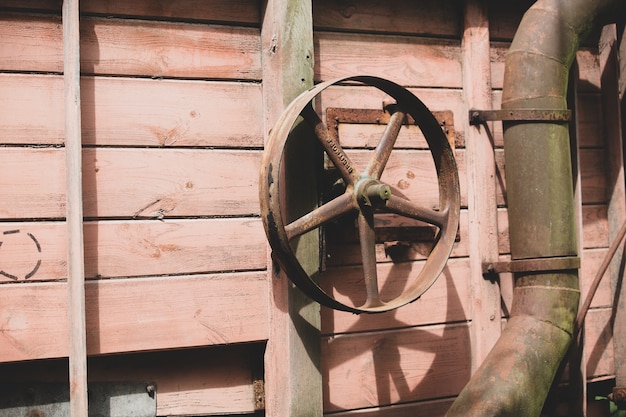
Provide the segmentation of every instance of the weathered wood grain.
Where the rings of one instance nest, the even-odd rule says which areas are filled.
[[[318,417],[323,415],[322,391],[321,354],[319,344],[320,314],[319,305],[293,286],[281,268],[270,267],[273,262],[268,251],[268,278],[271,284],[268,295],[273,302],[269,313],[272,324],[265,359],[266,412],[268,416]],[[313,60],[314,54],[312,0],[267,0],[265,5],[261,31],[263,84],[264,137],[267,141],[282,113],[292,100],[313,86]],[[315,194],[307,191],[317,189],[315,158],[310,158],[311,140],[292,147],[288,158],[294,163],[281,174],[297,180],[286,192],[282,190],[279,197],[290,213],[311,211],[317,204]],[[314,232],[303,235],[296,250],[299,261],[305,270],[312,274],[319,269],[319,235]]]
[[[267,280],[264,272],[170,277],[162,277],[122,280],[106,280],[88,281],[85,287],[86,300],[87,350],[89,355],[109,353],[202,346],[264,340],[268,338],[267,298],[258,295],[267,293]],[[18,361],[68,356],[67,322],[67,283],[4,284],[0,289],[0,362]]]
[[[261,79],[259,30],[254,28],[213,25],[96,18],[81,19],[81,72],[89,74],[214,79],[240,79],[257,80]],[[61,72],[63,64],[62,41],[60,19],[54,16],[44,15],[22,15],[4,12],[0,16],[0,37],[4,40],[0,46],[0,69],[10,71]]]
[[[373,315],[359,315],[322,308],[322,332],[327,335],[381,330],[395,328],[411,327],[421,325],[450,322],[465,321],[470,319],[469,290],[469,282],[466,278],[469,272],[469,262],[467,258],[451,258],[435,284],[418,300],[408,305],[390,312]],[[346,301],[363,296],[362,271],[358,268],[341,268],[321,274],[320,284],[336,298]],[[399,292],[404,288],[407,279],[414,279],[423,263],[380,264],[378,271],[381,283],[387,292]]]
[[[602,308],[598,309],[591,309],[587,315],[585,322],[585,339],[584,362],[586,365],[587,380],[604,379],[615,375],[614,348],[612,337],[612,325],[611,308]]]
[[[469,360],[470,356],[469,330],[466,324],[448,324],[439,326],[424,327],[377,333],[369,333],[331,337],[323,339],[322,350],[324,356],[323,371],[325,378],[325,412],[353,409],[457,395],[470,376]]]
[[[232,7],[232,2],[228,0],[213,0],[209,1],[197,0],[185,0],[173,2],[166,0],[137,0],[130,2],[119,0],[109,0],[105,2],[97,0],[82,0],[80,4],[82,14],[97,14],[109,16],[140,17],[144,19],[165,18],[175,20],[181,20],[204,21],[256,25],[260,25],[260,8],[258,0],[239,0],[236,7]],[[0,7],[10,9],[52,12],[60,12],[62,0],[31,0],[27,1],[15,0],[5,0]]]
[[[462,77],[460,61],[460,45],[459,41],[415,38],[399,36],[380,36],[364,34],[353,34],[329,32],[316,32],[315,37],[316,46],[315,75],[316,81],[324,81],[339,77],[358,74],[377,75],[391,80],[402,85],[416,87],[438,87],[459,88]]]
[[[90,148],[83,151],[84,213],[86,217],[161,218],[175,216],[251,215],[259,212],[257,190],[260,155],[260,151],[215,150]],[[43,148],[11,147],[0,150],[0,174],[8,183],[0,192],[0,218],[64,218],[65,186],[64,150],[60,148]]]
[[[353,85],[336,85],[330,87],[323,92],[316,104],[319,104],[319,111],[324,115],[328,107],[349,108],[358,108],[382,110],[384,101],[391,97],[373,87],[368,87]],[[431,111],[452,111],[454,118],[455,126],[455,130],[463,132],[464,126],[464,122],[468,120],[462,91],[454,89],[435,89],[424,87],[426,88],[408,88],[412,93],[422,101]]]
[[[262,147],[262,136],[261,85],[252,83],[162,80],[98,77],[83,77],[81,81],[82,123],[83,143],[87,145],[177,147]],[[0,95],[13,99],[0,102],[0,144],[62,144],[64,140],[62,90],[62,78],[57,76],[25,74],[0,74]]]
[[[455,40],[447,40],[416,38],[401,36],[341,33],[335,32],[316,32],[315,37],[317,49],[315,67],[315,80],[323,81],[343,76],[358,74],[376,75],[410,87],[462,88],[462,78],[460,42]],[[579,84],[581,91],[598,91],[600,84],[600,73],[596,54],[592,49],[584,48],[577,52],[577,61],[580,69]],[[490,53],[492,85],[496,89],[501,89],[504,76],[504,59],[510,44],[501,42],[492,42]]]
[[[80,59],[79,4],[78,0],[64,0],[62,9],[63,45],[64,56],[63,61],[64,96],[66,193],[66,204],[67,250],[66,254],[68,275],[68,299],[69,373],[69,406],[71,415],[85,415],[88,411],[87,360],[85,310],[85,284],[83,223],[82,154],[80,83]]]
[[[430,208],[439,206],[439,190],[434,162],[429,151],[409,150],[394,150],[391,155],[382,175],[381,180],[392,187],[392,193],[399,196],[403,196],[425,207]],[[461,149],[455,151],[455,157],[459,173],[461,193],[461,206],[467,206],[465,150]],[[350,157],[356,169],[363,172],[369,159],[373,156],[373,151],[353,150],[346,150],[346,154]]]
[[[499,285],[495,281],[486,280],[483,275],[483,263],[497,261],[499,252],[497,212],[498,190],[497,168],[493,144],[486,126],[471,126],[467,124],[466,129],[467,142],[466,149],[468,191],[468,226],[469,270],[470,290],[467,297],[471,300],[471,330],[472,350],[471,365],[473,373],[479,367],[500,336],[501,330],[500,320],[501,298]],[[463,75],[463,86],[468,112],[472,109],[482,109],[489,110],[493,108],[493,97],[491,81],[490,42],[488,4],[487,0],[470,0],[465,3],[463,33],[461,48]]]
[[[600,204],[607,203],[609,197],[607,188],[608,186],[608,171],[609,167],[607,163],[608,152],[602,148],[600,149],[580,149],[580,163],[582,194],[582,200],[583,204]]]
[[[313,22],[316,30],[359,32],[369,33],[373,32],[456,38],[460,37],[462,15],[457,0],[431,0],[421,1],[419,7],[407,7],[406,3],[400,0],[371,0],[355,2],[339,2],[331,0],[322,0],[313,2]]]
[[[266,268],[264,232],[260,220],[256,218],[148,221],[101,221],[85,223],[85,264],[87,278],[103,278],[179,274],[262,269]],[[68,277],[65,256],[66,227],[64,222],[41,222],[15,223],[4,223],[0,229],[0,283],[59,280]]]
[[[576,104],[578,108],[578,131],[579,147],[584,148],[597,148],[604,147],[606,143],[606,139],[604,133],[605,128],[602,119],[602,111],[601,96],[596,93],[581,93],[577,95],[578,99]]]
[[[580,271],[581,297],[582,300],[586,299],[590,287],[608,251],[606,248],[600,248],[596,249],[585,249],[582,254]],[[608,272],[603,278],[593,298],[591,305],[592,308],[603,307],[611,307],[613,302],[612,297],[610,280]]]
[[[348,238],[349,232],[339,233],[337,229],[352,231],[351,236],[356,235],[356,227],[348,221],[338,220],[336,228],[326,230],[325,262],[328,268],[355,265],[360,264],[362,260],[360,252],[360,247],[356,238]],[[406,262],[424,260],[433,248],[432,238],[423,241],[393,240],[376,244],[376,258],[378,263],[389,262]],[[460,222],[457,240],[453,247],[451,257],[468,257],[468,230],[467,209],[462,209],[460,215]],[[402,230],[406,228],[423,225],[412,222],[403,217],[389,216],[382,216],[375,216],[375,227],[392,228],[391,235],[396,227]]]
[[[448,399],[427,401],[379,407],[368,408],[357,410],[353,410],[335,413],[332,415],[338,417],[412,417],[416,416],[443,417],[454,400]]]

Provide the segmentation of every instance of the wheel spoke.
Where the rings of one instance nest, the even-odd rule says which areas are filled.
[[[390,199],[386,203],[385,209],[390,212],[438,226],[439,228],[443,228],[447,218],[447,212],[442,212],[417,206],[413,202],[397,196],[392,195]]]
[[[348,157],[340,145],[327,128],[317,114],[310,103],[302,110],[301,114],[304,119],[309,125],[313,127],[316,136],[321,143],[329,157],[341,174],[347,185],[352,185],[358,180],[359,175],[354,165]]]
[[[319,227],[323,224],[332,220],[356,208],[356,206],[351,191],[347,191],[340,196],[317,208],[286,226],[285,229],[288,239],[291,239]]]
[[[364,276],[364,281],[366,289],[367,300],[364,306],[369,307],[381,306],[383,304],[380,298],[379,293],[376,264],[375,241],[374,221],[372,210],[365,212],[360,212],[358,218],[359,235]]]
[[[388,124],[379,143],[376,148],[375,152],[366,169],[366,176],[379,180],[387,163],[406,116],[405,112],[395,111],[391,116]]]

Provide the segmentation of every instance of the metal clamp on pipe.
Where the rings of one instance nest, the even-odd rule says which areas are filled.
[[[469,119],[470,125],[474,126],[483,124],[488,121],[532,121],[539,122],[543,121],[548,122],[569,122],[573,113],[568,109],[535,109],[527,108],[525,109],[488,110],[477,110],[473,109],[469,111]]]
[[[514,273],[519,272],[548,272],[568,270],[579,269],[581,264],[579,256],[566,256],[564,257],[552,257],[524,259],[496,262],[489,262],[483,263],[482,267],[483,277],[489,280],[494,280],[501,273],[510,272]]]

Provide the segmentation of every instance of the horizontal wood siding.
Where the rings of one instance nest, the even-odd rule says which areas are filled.
[[[90,77],[85,75],[81,81],[82,125],[83,141],[84,145],[162,147],[228,147],[262,148],[262,133],[261,89],[259,84],[239,82],[202,82],[186,80],[158,80],[133,78]],[[52,75],[16,74],[5,73],[0,75],[0,95],[13,99],[0,102],[0,122],[3,128],[0,134],[0,144],[62,145],[63,141],[63,81],[61,76]]]
[[[268,309],[268,298],[257,296],[268,291],[263,272],[210,275],[91,281],[86,284],[87,332],[87,348],[89,354],[98,354],[211,345],[263,340],[268,337],[267,319],[263,313]],[[61,282],[3,285],[0,294],[3,308],[0,313],[2,361],[16,361],[65,356],[67,352],[66,284]]]
[[[158,384],[158,416],[252,414],[260,407],[252,382],[263,377],[263,347],[269,336],[269,296],[266,241],[260,219],[257,187],[263,141],[260,32],[261,2],[254,0],[238,2],[185,0],[177,2],[139,0],[135,2],[81,0],[81,81],[87,346],[90,380],[152,380]],[[9,1],[0,4],[0,128],[0,202],[0,374],[65,381],[68,364],[60,359],[68,355],[64,119],[61,2],[56,0]]]
[[[87,17],[81,20],[81,71],[87,74],[177,78],[226,79],[248,79],[257,80],[261,79],[259,29],[246,27],[106,18]],[[3,41],[0,51],[2,70],[62,73],[63,63],[63,49],[60,17],[46,15],[28,15],[28,24],[24,24],[24,15],[4,12],[0,16],[0,35]]]
[[[151,379],[159,384],[158,416],[253,414],[256,408],[252,382],[262,371],[265,342],[270,334],[267,246],[259,213],[258,179],[264,136],[263,74],[260,29],[264,6],[262,1],[81,0],[81,81],[87,334],[90,380]],[[400,309],[377,315],[355,315],[322,308],[322,366],[325,413],[336,416],[375,417],[420,415],[441,416],[470,377],[472,312],[470,275],[467,152],[468,110],[464,95],[461,45],[464,1],[455,0],[421,1],[408,8],[405,0],[344,2],[317,0],[313,2],[315,82],[357,74],[379,75],[407,87],[433,111],[452,111],[454,144],[460,179],[462,208],[457,241],[442,275],[420,299]],[[42,378],[65,376],[67,355],[67,318],[63,64],[60,0],[5,1],[0,6],[0,163],[0,348],[0,382],[14,374]],[[584,298],[609,246],[607,148],[602,116],[601,75],[597,48],[587,43],[576,55],[579,68],[578,119],[582,189],[582,249],[581,285]],[[398,193],[429,207],[439,204],[433,163],[422,134],[413,126],[404,130],[383,177]],[[615,371],[610,329],[612,300],[609,280],[605,280],[596,294],[585,327],[585,366],[589,381],[612,379]],[[325,243],[326,269],[320,276],[320,285],[339,299],[359,303],[363,296],[359,246],[338,233]],[[377,244],[376,253],[383,294],[396,295],[421,269],[433,242],[392,242]],[[493,109],[500,108],[505,55],[528,1],[511,2],[489,1]],[[510,259],[502,126],[498,121],[490,125],[496,164],[496,202],[500,260]],[[380,109],[387,96],[368,87],[343,85],[329,87],[315,105],[322,117],[330,107]],[[357,166],[363,166],[384,129],[378,124],[354,125],[342,123],[338,129],[340,140]],[[504,326],[512,303],[513,275],[500,274]],[[390,215],[376,224],[398,226],[401,221]]]
[[[324,1],[314,2],[315,78],[320,81],[356,74],[371,74],[392,80],[410,89],[433,111],[452,110],[455,150],[461,183],[462,207],[458,239],[443,274],[419,300],[395,311],[378,315],[354,315],[322,308],[323,356],[325,384],[325,410],[329,415],[356,416],[416,415],[421,408],[437,407],[445,396],[455,396],[469,378],[470,346],[468,326],[472,326],[468,237],[466,131],[468,112],[462,88],[461,47],[464,2],[420,2],[420,7],[407,8],[405,2],[371,0],[355,3]],[[581,285],[584,297],[608,247],[607,190],[606,153],[603,134],[600,100],[600,71],[597,49],[590,43],[576,53],[579,70],[579,129],[583,212]],[[427,206],[436,204],[435,178],[420,133],[407,129],[397,140],[403,149],[396,158],[407,155],[407,162],[391,165],[385,173],[395,193],[400,193]],[[340,300],[359,304],[364,298],[359,243],[339,238],[340,234],[326,242],[326,270],[321,276],[320,285]],[[609,284],[607,280],[600,288],[593,302],[586,330],[586,365],[589,379],[609,378],[613,371],[607,312],[611,302]],[[505,55],[523,13],[533,2],[512,4],[490,1],[490,11],[492,96],[494,109],[500,108]],[[429,251],[430,242],[402,244],[399,253],[393,243],[377,244],[378,275],[385,294],[397,294],[420,269]],[[498,243],[501,260],[510,259],[502,124],[497,122],[490,125],[496,164],[496,206],[499,232]],[[329,88],[317,103],[321,114],[331,107],[380,109],[385,98],[370,88],[346,85]],[[381,137],[382,126],[339,124],[339,139],[357,166]],[[502,317],[506,318],[511,308],[513,281],[512,274],[501,274]],[[430,327],[439,328],[442,345],[435,354],[420,345],[427,345],[431,339],[406,342],[414,335],[429,335]],[[450,361],[462,358],[446,375],[447,358],[444,365],[431,357],[444,357],[451,352]],[[401,224],[392,219],[379,220],[379,225]],[[433,410],[431,415],[443,415],[445,411]]]

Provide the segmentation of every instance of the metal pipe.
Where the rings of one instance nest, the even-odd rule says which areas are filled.
[[[483,417],[494,416],[539,416],[557,370],[571,343],[579,300],[578,270],[516,273],[513,305],[508,322],[499,340],[448,411],[447,416]],[[548,258],[577,255],[576,231],[574,217],[573,183],[567,123],[553,121],[527,122],[504,122],[504,141],[506,161],[507,192],[512,259]],[[611,8],[624,5],[624,0],[538,0],[524,16],[506,57],[502,109],[539,109],[566,110],[566,95],[569,70],[582,37],[586,36],[596,24],[606,20]]]

